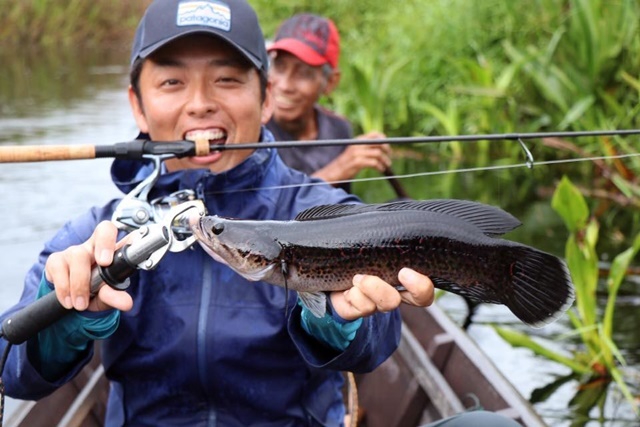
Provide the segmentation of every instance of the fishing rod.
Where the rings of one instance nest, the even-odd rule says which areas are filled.
[[[556,138],[570,138],[594,136],[623,136],[640,134],[640,129],[629,129],[627,130],[606,130],[492,134],[438,136],[394,137],[375,139],[342,139],[295,141],[280,141],[265,143],[245,143],[225,145],[211,144],[206,140],[190,141],[185,140],[165,141],[136,140],[108,145],[93,145],[89,144],[40,146],[34,145],[21,146],[17,145],[0,147],[0,163],[29,162],[102,158],[111,158],[135,160],[155,155],[180,158],[185,157],[206,155],[215,151],[242,150],[271,148],[284,149],[298,147],[337,146],[356,145],[388,144],[393,145],[449,142],[458,141],[462,142],[507,140],[520,142],[523,148],[528,151],[522,141],[533,139]]]

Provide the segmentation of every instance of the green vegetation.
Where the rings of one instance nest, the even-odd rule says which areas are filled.
[[[570,233],[566,243],[565,256],[576,290],[576,301],[574,307],[567,312],[576,333],[580,338],[582,344],[571,357],[567,357],[540,344],[525,334],[516,331],[498,327],[495,328],[500,336],[514,346],[524,347],[547,359],[563,364],[573,370],[574,376],[584,384],[578,391],[573,400],[573,405],[581,407],[579,412],[587,421],[590,410],[596,405],[603,405],[608,384],[613,380],[636,413],[640,416],[640,410],[618,366],[627,366],[613,339],[613,318],[616,300],[620,286],[633,259],[640,249],[640,233],[635,238],[632,246],[615,257],[606,281],[607,302],[604,310],[600,310],[597,304],[597,299],[599,258],[596,249],[600,227],[598,221],[590,213],[584,197],[568,178],[564,177],[558,187],[553,197],[552,206],[561,217]],[[548,398],[553,390],[547,390],[542,398]],[[582,423],[575,423],[571,425],[582,425]]]
[[[124,41],[128,45],[139,18],[150,0],[121,1],[105,0],[0,0],[0,39],[2,43],[0,48],[11,49],[16,47],[27,48],[39,47],[44,48],[53,48],[61,46],[78,46],[114,44]]]
[[[379,125],[390,136],[485,134],[512,132],[573,131],[640,128],[640,38],[638,34],[640,3],[636,0],[540,0],[521,2],[498,0],[406,0],[399,8],[382,1],[276,0],[254,0],[267,36],[273,35],[279,22],[295,13],[309,11],[332,17],[342,33],[341,84],[328,103],[353,121],[357,131],[365,131]],[[430,185],[421,185],[414,179],[403,180],[413,197],[461,197],[484,201],[502,198],[504,208],[517,214],[520,206],[548,200],[563,174],[572,173],[571,179],[589,200],[605,231],[598,246],[617,250],[631,242],[619,236],[633,236],[640,232],[640,180],[637,175],[640,157],[635,156],[638,136],[627,137],[584,137],[570,140],[550,139],[526,141],[536,162],[618,155],[628,158],[537,167],[509,169],[505,172],[474,172],[473,177],[458,175],[421,177]],[[524,163],[523,151],[517,143],[481,143],[416,144],[412,146],[396,146],[393,169],[398,174]],[[368,201],[383,201],[393,194],[371,189],[369,183],[355,184],[355,191]],[[370,177],[377,174],[365,171],[361,177]],[[489,178],[496,186],[483,185]]]
[[[341,85],[327,103],[352,120],[357,131],[382,130],[390,136],[441,135],[640,128],[640,0],[404,0],[401,5],[382,0],[248,0],[256,7],[267,39],[273,35],[280,21],[300,12],[312,12],[332,17],[342,34]],[[564,252],[576,285],[577,299],[569,317],[580,341],[572,358],[560,355],[513,331],[500,330],[506,339],[568,366],[579,379],[597,379],[604,387],[590,387],[579,392],[574,403],[587,413],[595,404],[602,404],[602,391],[612,382],[633,402],[620,373],[625,361],[618,351],[612,334],[614,305],[627,267],[636,257],[640,244],[640,157],[636,156],[639,136],[539,140],[526,142],[536,162],[596,158],[591,162],[559,164],[454,174],[441,172],[525,163],[522,148],[515,142],[424,144],[396,147],[393,168],[398,175],[429,172],[433,175],[401,180],[413,198],[453,197],[492,202],[517,215],[528,226],[511,236],[558,254]],[[149,0],[0,0],[0,57],[21,52],[19,61],[2,61],[4,78],[0,80],[0,99],[25,99],[14,103],[16,111],[0,110],[17,116],[45,103],[54,106],[93,95],[84,91],[84,81],[96,81],[91,71],[107,45],[125,53],[114,55],[111,63],[127,67],[127,54],[136,23]],[[354,189],[367,202],[393,199],[391,189],[366,183],[355,183]],[[598,281],[598,261],[610,252],[614,261],[606,281]],[[605,309],[598,309],[596,292],[607,296]],[[534,399],[549,397],[554,387],[550,388]],[[364,172],[361,177],[375,177],[375,172]],[[112,86],[114,79],[99,77]],[[519,239],[517,233],[533,233]],[[611,155],[628,157],[602,159]]]

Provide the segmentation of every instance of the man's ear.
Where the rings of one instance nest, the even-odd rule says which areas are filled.
[[[274,103],[272,97],[271,82],[268,80],[265,93],[265,98],[262,104],[261,122],[264,126],[271,118],[273,114],[274,108]]]
[[[128,95],[130,104],[133,114],[135,120],[140,131],[144,133],[148,133],[148,125],[142,104],[142,101],[139,99],[132,86],[130,85],[128,89]]]
[[[333,70],[331,74],[328,78],[327,83],[323,91],[323,95],[328,96],[338,85],[341,77],[341,73],[339,69],[337,68]]]

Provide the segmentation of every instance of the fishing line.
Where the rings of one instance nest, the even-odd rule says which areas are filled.
[[[618,159],[640,157],[640,153],[625,153],[627,154],[583,157],[571,159],[550,160],[542,161],[533,161],[528,157],[524,163],[519,163],[504,165],[497,165],[446,170],[431,171],[393,175],[397,179],[405,179],[432,176],[451,174],[456,174],[524,168],[531,169],[535,166],[547,166],[590,161]],[[246,192],[265,190],[278,190],[292,188],[297,188],[310,187],[319,185],[353,183],[387,180],[388,176],[380,176],[376,177],[357,178],[346,180],[312,182],[301,184],[292,184],[275,186],[259,187],[255,187],[242,189],[224,190],[208,192],[208,194],[224,194]]]

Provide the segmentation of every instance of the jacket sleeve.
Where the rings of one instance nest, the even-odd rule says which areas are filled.
[[[65,373],[52,382],[46,379],[41,375],[43,361],[39,354],[39,337],[34,337],[19,345],[13,345],[10,349],[2,377],[7,395],[18,399],[37,400],[49,394],[70,380],[90,361],[93,354],[93,348],[92,341],[85,351],[80,352],[77,360],[69,366]],[[102,208],[94,208],[76,219],[65,224],[51,240],[47,242],[39,255],[38,260],[32,267],[26,277],[22,295],[19,302],[0,316],[0,323],[4,321],[7,317],[25,307],[36,300],[46,261],[50,254],[83,242],[89,238],[98,222],[110,218],[111,207],[112,203]],[[0,343],[0,352],[4,353],[8,343],[4,338]]]
[[[373,370],[389,357],[399,345],[400,337],[401,320],[398,309],[387,313],[377,313],[362,319],[362,323],[358,329],[353,340],[343,351],[339,351],[323,343],[306,332],[301,325],[301,314],[302,310],[300,306],[296,306],[289,317],[288,322],[288,331],[299,352],[308,364],[313,367],[344,371],[351,371],[357,373],[365,373]]]

